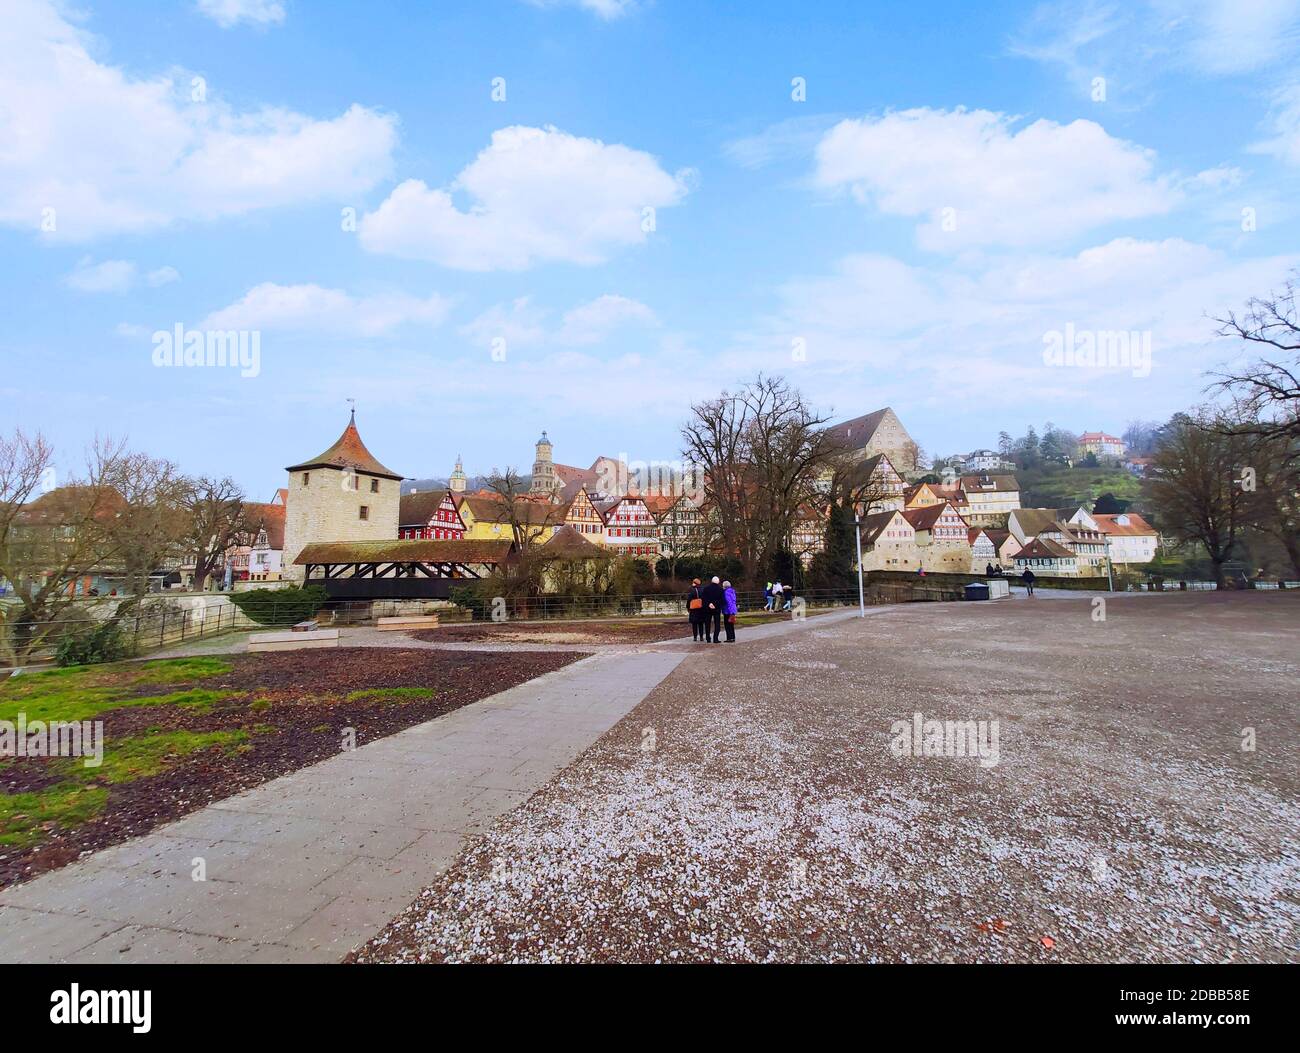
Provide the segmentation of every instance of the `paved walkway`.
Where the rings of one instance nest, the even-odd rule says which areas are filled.
[[[153,962],[336,961],[404,908],[459,852],[463,841],[529,797],[641,701],[686,656],[673,653],[604,653],[210,806],[161,829],[0,893],[0,961]],[[206,867],[206,881],[192,877],[199,860]]]

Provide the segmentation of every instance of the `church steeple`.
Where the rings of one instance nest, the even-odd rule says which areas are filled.
[[[562,488],[562,484],[556,475],[552,458],[553,447],[545,430],[536,444],[536,453],[530,486],[530,493],[553,493]]]
[[[450,490],[457,492],[465,492],[467,487],[467,478],[463,468],[461,455],[458,454],[453,472],[450,477]]]

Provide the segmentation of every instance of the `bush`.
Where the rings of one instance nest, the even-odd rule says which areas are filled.
[[[325,588],[319,585],[311,585],[304,588],[270,589],[259,589],[230,595],[231,602],[249,618],[261,625],[291,625],[311,618],[327,601],[328,595]]]
[[[131,651],[129,643],[116,624],[110,622],[85,630],[72,632],[66,635],[59,641],[55,653],[56,664],[60,666],[87,665],[118,661],[129,656]]]

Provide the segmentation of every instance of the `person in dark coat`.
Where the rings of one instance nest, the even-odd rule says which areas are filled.
[[[705,620],[706,610],[704,609],[703,594],[700,584],[700,580],[695,578],[687,595],[688,614],[693,634],[693,641],[703,641],[705,637]]]
[[[714,576],[710,583],[702,589],[703,607],[705,614],[705,637],[708,642],[720,642],[722,613],[725,605],[725,594],[718,577]]]
[[[1029,598],[1034,596],[1034,584],[1036,580],[1036,576],[1027,565],[1021,577],[1023,585],[1026,587]]]

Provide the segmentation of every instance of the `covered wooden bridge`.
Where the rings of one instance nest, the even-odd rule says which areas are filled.
[[[323,542],[306,545],[293,562],[305,567],[306,584],[323,584],[331,599],[446,599],[456,579],[475,579],[487,576],[514,559],[517,546],[511,541],[478,541],[414,539],[383,541]]]

